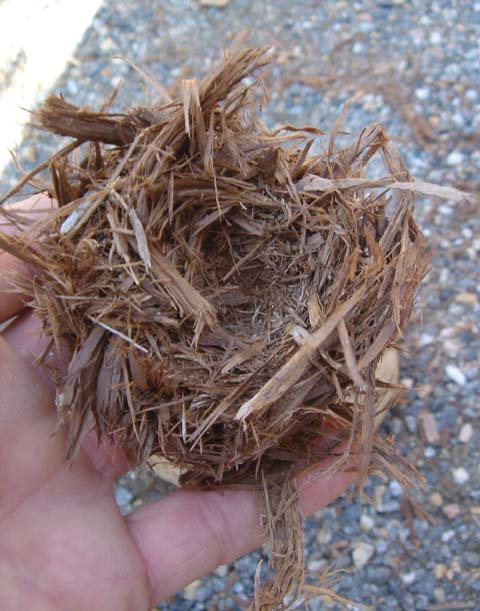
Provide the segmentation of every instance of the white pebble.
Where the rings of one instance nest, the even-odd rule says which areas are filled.
[[[118,486],[115,491],[115,499],[118,505],[122,507],[128,505],[133,499],[134,495],[129,489],[122,486]]]
[[[451,530],[448,530],[444,532],[443,533],[441,537],[441,538],[444,543],[448,542],[455,537],[455,531]]]
[[[462,485],[469,481],[470,477],[468,472],[467,472],[465,468],[461,467],[458,468],[454,469],[453,468],[452,474],[453,472],[453,478],[456,484]]]
[[[447,156],[446,161],[447,165],[452,166],[458,165],[462,163],[464,159],[464,155],[460,152],[458,151],[454,151]]]
[[[370,516],[366,514],[362,514],[360,518],[360,522],[359,523],[360,527],[363,531],[367,532],[373,529],[374,525],[374,521]]]
[[[464,386],[466,384],[467,380],[465,375],[457,366],[452,364],[448,364],[445,368],[445,372],[448,377],[456,384],[460,386]]]
[[[416,97],[421,100],[426,100],[429,98],[430,94],[430,90],[427,88],[416,88],[415,93]]]
[[[432,335],[428,333],[422,333],[420,336],[419,340],[419,344],[421,347],[432,344],[435,340],[435,336]]]
[[[200,580],[197,579],[191,583],[187,586],[186,587],[183,592],[183,595],[185,599],[190,601],[194,601],[198,589],[201,584]]]
[[[359,542],[354,545],[354,549],[352,555],[353,561],[356,568],[361,569],[367,564],[374,554],[375,550],[374,546],[368,543],[363,542]]]
[[[326,560],[322,558],[323,559],[318,559],[310,560],[307,565],[308,570],[314,573],[320,571],[324,570],[326,568],[327,562]]]
[[[417,575],[415,571],[413,571],[408,573],[401,575],[402,582],[406,585],[410,585],[414,583],[416,579]]]
[[[397,497],[402,495],[403,493],[403,489],[402,487],[396,480],[392,480],[389,484],[389,488],[392,495]]]
[[[360,42],[356,41],[358,42],[355,42],[352,48],[354,54],[358,54],[362,53],[364,49],[364,45]]]
[[[444,268],[440,271],[439,278],[439,282],[443,284],[447,282],[449,278],[449,273],[448,269]],[[444,213],[447,208],[450,213],[451,209],[447,206],[445,206],[443,211],[440,212]],[[439,207],[443,207],[442,205]]]
[[[110,38],[106,37],[108,38],[102,38],[101,42],[100,43],[100,49],[105,53],[109,53],[113,52],[116,46],[115,42]]]
[[[427,446],[424,451],[424,456],[427,458],[432,458],[436,456],[436,450],[435,448],[431,446]]]
[[[468,443],[470,440],[472,436],[473,432],[473,428],[471,424],[472,423],[467,423],[462,426],[459,436],[459,441],[462,443]]]
[[[431,44],[435,45],[441,43],[442,41],[442,37],[441,33],[437,31],[433,31],[430,35],[429,39]]]
[[[214,572],[216,575],[223,578],[226,577],[229,571],[228,565],[220,565]]]
[[[69,93],[69,94],[73,95],[73,96],[77,94],[79,89],[77,84],[75,81],[71,80],[70,79],[67,83],[67,89]]]
[[[331,540],[331,534],[328,530],[324,529],[320,529],[317,533],[316,537],[316,541],[320,544],[323,545],[327,545]]]

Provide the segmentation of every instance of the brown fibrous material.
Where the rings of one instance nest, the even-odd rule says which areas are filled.
[[[374,430],[375,415],[388,386],[376,380],[375,371],[382,354],[402,336],[428,263],[424,239],[412,216],[415,192],[427,192],[434,187],[413,181],[379,124],[366,126],[345,148],[335,145],[340,123],[332,127],[320,154],[310,154],[312,140],[324,133],[312,128],[269,130],[257,116],[253,92],[260,81],[258,71],[270,61],[267,49],[247,49],[227,56],[203,82],[184,80],[177,96],[163,105],[135,108],[120,115],[78,108],[53,94],[32,117],[40,128],[77,139],[69,148],[51,158],[51,193],[60,206],[39,222],[23,221],[29,232],[0,240],[0,246],[40,268],[32,287],[32,303],[53,346],[67,348],[71,357],[67,371],[57,373],[57,405],[60,423],[68,427],[67,459],[73,460],[92,421],[99,439],[107,438],[124,450],[134,464],[142,464],[156,453],[182,469],[182,484],[203,487],[244,486],[258,489],[273,555],[271,579],[258,586],[256,609],[282,609],[301,595],[302,576],[301,517],[293,477],[334,454],[336,469],[356,467],[361,482],[370,471],[384,470],[406,484],[415,473]],[[384,177],[370,180],[367,169],[378,160],[383,164]]]

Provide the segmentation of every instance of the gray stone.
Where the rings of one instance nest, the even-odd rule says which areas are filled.
[[[128,505],[132,500],[134,496],[133,492],[129,489],[120,485],[116,485],[114,494],[116,502],[120,507],[124,507]]]
[[[392,513],[397,511],[400,509],[400,505],[399,501],[392,501],[394,500],[383,503],[375,508],[378,513]]]
[[[372,566],[368,568],[367,573],[368,579],[374,583],[379,585],[387,583],[391,579],[392,573],[392,569],[386,566]]]
[[[429,597],[427,595],[423,594],[418,594],[415,598],[415,608],[419,611],[422,609],[427,609],[429,605],[430,601]]]
[[[462,558],[466,563],[475,568],[480,568],[480,553],[478,553],[470,551],[466,551],[462,553]]]

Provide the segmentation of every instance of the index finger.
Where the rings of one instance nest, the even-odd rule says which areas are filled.
[[[3,252],[0,248],[0,323],[1,323],[15,316],[25,307],[26,301],[26,297],[13,290],[12,283],[12,278],[18,274],[29,277],[35,273],[33,268],[9,253]],[[55,200],[43,194],[39,194],[3,208],[9,211],[30,213],[34,219],[37,220],[43,217],[56,205]],[[0,214],[0,231],[8,235],[14,235],[18,231],[14,224],[10,221],[6,215]]]

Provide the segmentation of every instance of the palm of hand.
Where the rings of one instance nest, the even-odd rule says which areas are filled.
[[[133,538],[127,522],[120,513],[113,497],[112,480],[123,469],[121,457],[114,463],[92,438],[71,468],[63,462],[64,444],[63,435],[50,436],[55,427],[52,392],[36,372],[18,354],[29,353],[35,340],[32,335],[23,333],[32,325],[31,313],[6,333],[10,346],[3,341],[0,345],[0,369],[3,383],[2,402],[10,397],[11,413],[5,411],[0,420],[0,474],[0,592],[10,594],[1,607],[6,609],[139,610],[147,609],[150,601],[150,591],[145,562]]]

